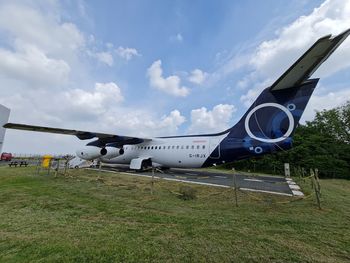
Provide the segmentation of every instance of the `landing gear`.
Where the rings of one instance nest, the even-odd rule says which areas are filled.
[[[144,171],[150,169],[148,168],[152,168],[152,163],[151,159],[146,159],[148,160],[143,160],[141,166],[141,170],[139,171]]]

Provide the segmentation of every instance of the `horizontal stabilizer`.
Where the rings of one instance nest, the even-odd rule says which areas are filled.
[[[96,138],[100,139],[101,142],[110,143],[117,143],[122,145],[127,144],[136,144],[141,143],[147,141],[151,141],[151,139],[142,138],[125,136],[110,134],[92,132],[75,130],[69,129],[54,128],[50,127],[37,126],[22,124],[11,123],[7,123],[2,127],[9,129],[13,129],[30,131],[50,133],[70,135],[73,135],[77,137],[81,140],[84,140]]]
[[[315,42],[313,46],[302,55],[283,75],[271,85],[270,90],[279,90],[297,86],[301,84],[309,78],[318,68],[337,48],[348,36],[350,33],[350,29],[349,29],[335,37],[328,35],[321,38]]]

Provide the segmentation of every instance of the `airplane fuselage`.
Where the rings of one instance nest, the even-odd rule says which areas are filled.
[[[101,157],[100,160],[105,163],[122,164],[130,164],[133,159],[139,158],[152,160],[153,165],[165,167],[188,168],[201,168],[208,158],[222,162],[220,159],[220,150],[216,150],[220,145],[220,143],[226,135],[222,135],[220,136],[181,137],[165,138],[155,138],[151,141],[135,145],[124,145],[124,154],[110,159]]]

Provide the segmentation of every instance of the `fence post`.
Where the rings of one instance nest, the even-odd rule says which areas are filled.
[[[318,189],[319,194],[321,194],[321,189],[318,175],[319,173],[318,169],[316,167],[315,169],[315,173],[316,185]]]
[[[60,160],[58,157],[57,162],[57,164],[55,173],[54,177],[57,177],[59,169],[59,164]]]
[[[321,210],[320,195],[320,194],[317,184],[315,176],[314,176],[311,178],[314,182],[314,187],[316,198],[317,204],[319,209]]]
[[[303,167],[302,166],[301,171],[303,179],[304,183],[305,181],[305,168]]]
[[[311,188],[314,189],[315,185],[314,187],[314,182],[313,177],[314,179],[314,173],[312,168],[310,168],[310,172],[311,182]]]
[[[52,159],[49,160],[48,171],[47,176],[51,175],[50,174],[51,167],[52,161]]]
[[[152,196],[154,192],[154,176],[155,170],[154,172],[155,169],[153,165],[152,166],[152,172],[151,187],[151,192]]]
[[[66,175],[66,174],[68,163],[68,156],[65,161],[64,174],[65,177]]]
[[[232,168],[233,176],[232,174],[233,184],[234,189],[235,201],[235,206],[238,207],[238,203],[237,188],[236,175],[235,170],[236,169]]]

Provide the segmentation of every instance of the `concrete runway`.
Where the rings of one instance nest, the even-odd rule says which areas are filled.
[[[171,181],[177,181],[211,186],[220,187],[233,187],[233,178],[232,174],[211,171],[179,169],[170,169],[165,171],[160,172],[158,171],[154,173],[156,177]],[[236,174],[236,184],[241,190],[261,192],[290,196],[294,195],[290,187],[290,181],[283,177],[273,176],[256,176],[252,175]],[[104,171],[125,173],[138,176],[152,177],[152,171],[136,172],[128,169],[128,167],[118,166],[104,166],[100,169]]]

